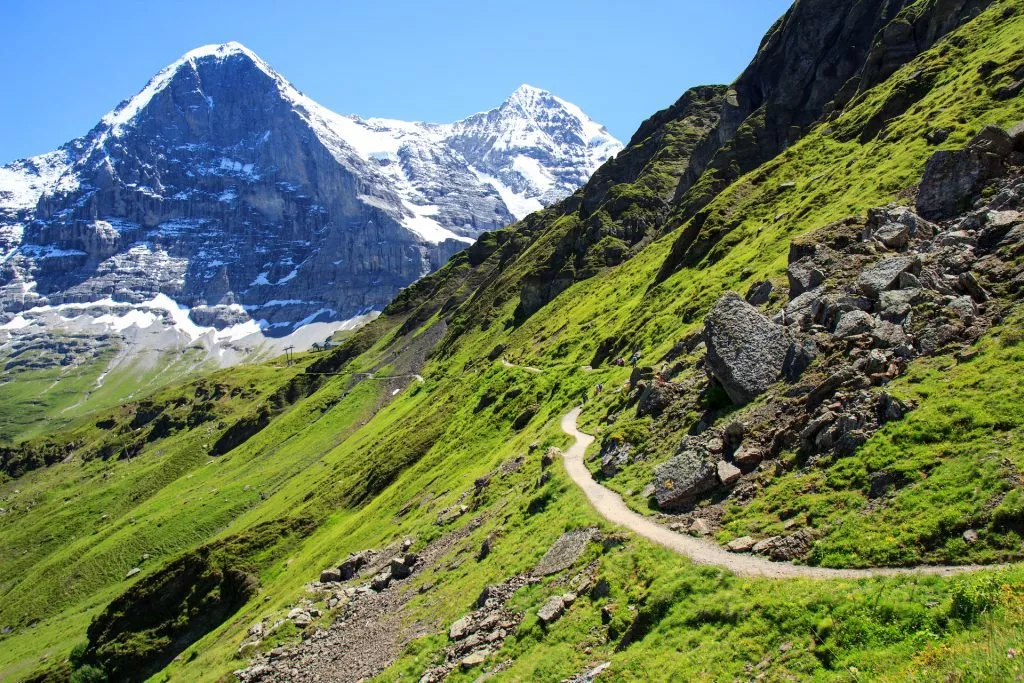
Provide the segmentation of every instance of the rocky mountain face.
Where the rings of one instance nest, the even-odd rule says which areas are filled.
[[[0,167],[0,324],[9,331],[52,323],[53,311],[110,319],[115,330],[158,320],[178,329],[190,340],[209,332],[220,343],[254,335],[283,336],[311,322],[343,321],[384,307],[404,287],[437,268],[487,230],[497,229],[576,190],[604,160],[618,152],[619,143],[575,106],[530,86],[522,86],[500,107],[454,124],[440,125],[340,116],[313,102],[243,46],[233,43],[196,49],[162,71],[137,95],[121,104],[85,136],[52,153]]]
[[[993,0],[872,0],[855,3],[838,3],[833,0],[798,0],[766,35],[753,61],[729,89],[717,129],[699,148],[700,163],[681,182],[676,195],[683,200],[684,215],[693,215],[728,184],[797,142],[819,119],[836,117],[854,98],[885,79],[944,36],[991,5]],[[886,118],[895,118],[929,90],[920,86],[917,97],[887,112]],[[699,187],[691,188],[705,171],[710,171]],[[875,129],[876,134],[885,122],[883,118]]]

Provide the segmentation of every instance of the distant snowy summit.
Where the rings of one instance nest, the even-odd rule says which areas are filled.
[[[504,226],[575,191],[622,145],[576,106],[537,88],[521,86],[499,107],[447,125],[339,115],[312,101],[243,45],[228,43],[195,49],[158,73],[142,91],[110,112],[87,134],[51,153],[0,166],[0,333],[57,325],[71,310],[77,325],[92,322],[115,332],[158,325],[177,331],[180,343],[195,343],[197,330],[216,343],[234,342],[253,334],[281,337],[313,322],[338,324],[383,308],[402,288],[435,269],[483,232]]]

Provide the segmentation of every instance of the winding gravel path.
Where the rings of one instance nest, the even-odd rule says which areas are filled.
[[[731,553],[715,543],[674,532],[629,509],[618,494],[597,483],[584,463],[584,453],[595,438],[578,430],[577,420],[582,408],[575,408],[563,417],[561,427],[566,434],[575,438],[575,443],[564,453],[564,463],[569,476],[583,491],[591,503],[604,518],[677,553],[684,555],[697,564],[716,566],[740,575],[772,578],[851,579],[905,575],[930,575],[947,576],[1012,565],[921,566],[902,568],[836,569],[804,566],[772,561],[755,555]]]

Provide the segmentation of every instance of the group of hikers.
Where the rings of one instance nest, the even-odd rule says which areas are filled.
[[[629,358],[628,363],[635,368],[642,357],[642,353],[637,349]],[[598,383],[593,389],[593,395],[595,398],[604,391],[604,383]],[[625,367],[627,360],[619,356],[612,364],[617,367]],[[581,402],[585,405],[590,395],[588,389],[584,388],[581,393]]]
[[[636,367],[639,361],[642,357],[642,353],[637,349],[630,357],[628,362],[630,363],[632,367]],[[627,362],[623,357],[618,357],[612,364],[618,367],[624,367]]]

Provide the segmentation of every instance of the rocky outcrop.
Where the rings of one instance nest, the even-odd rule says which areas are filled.
[[[573,227],[557,240],[544,262],[522,279],[516,318],[522,322],[576,282],[591,277],[605,267],[617,265],[627,259],[661,229],[669,212],[677,178],[686,174],[695,162],[692,155],[697,144],[717,123],[725,89],[720,86],[704,86],[689,90],[672,106],[645,121],[624,150],[598,170],[587,184],[581,199],[574,197],[555,207],[555,211],[575,219]],[[631,192],[611,193],[612,188],[631,187]]]
[[[719,300],[705,319],[704,340],[707,347],[707,372],[723,388],[734,403],[740,405],[750,402],[781,378],[796,379],[815,357],[813,342],[798,340],[785,328],[770,321],[737,294],[729,292]]]
[[[851,455],[887,423],[901,419],[916,407],[883,389],[887,384],[907,371],[910,361],[923,355],[948,353],[959,362],[969,362],[977,354],[971,346],[999,316],[1006,303],[1024,295],[1024,210],[1024,158],[1013,152],[1004,158],[1005,174],[963,198],[970,209],[933,224],[905,206],[877,207],[864,218],[843,219],[792,241],[790,252],[791,300],[769,320],[734,293],[725,294],[707,315],[704,332],[706,373],[743,403],[761,395],[761,400],[733,414],[726,425],[702,420],[683,441],[677,454],[655,468],[652,491],[659,508],[673,512],[700,506],[691,512],[712,533],[723,503],[715,502],[721,497],[740,505],[754,498],[768,466],[780,470],[794,465],[774,459],[783,452],[797,452],[799,466],[820,467]],[[814,531],[806,529],[766,539],[742,538],[729,545],[731,551],[761,553],[779,561],[805,557],[814,541]],[[767,388],[784,377],[789,343],[813,334],[818,361],[781,390],[764,397]],[[871,475],[867,493],[871,499],[883,498],[905,482],[897,472],[878,472]],[[1004,153],[1012,136],[987,130],[967,148],[978,150],[979,138]],[[817,274],[805,283],[804,274],[813,269]],[[672,405],[665,412],[675,415],[680,407]]]
[[[817,122],[837,116],[846,106],[956,28],[976,16],[994,0],[870,0],[854,3],[837,0],[798,0],[768,32],[751,64],[728,90],[715,129],[695,146],[687,171],[678,184],[675,198],[677,222],[670,227],[687,226],[680,232],[656,279],[660,283],[684,265],[694,264],[710,252],[712,247],[740,223],[709,215],[702,209],[728,185],[793,145]],[[931,90],[931,74],[923,72],[909,77],[871,119],[840,135],[845,138],[870,138],[878,134],[892,118],[900,115]]]
[[[1013,151],[1014,145],[1012,138],[1002,129],[991,126],[981,131],[964,150],[939,151],[929,159],[917,195],[917,209],[921,216],[930,220],[947,219],[968,208],[967,202],[977,194],[985,184],[994,179],[1002,177],[1006,171],[1006,160]]]

